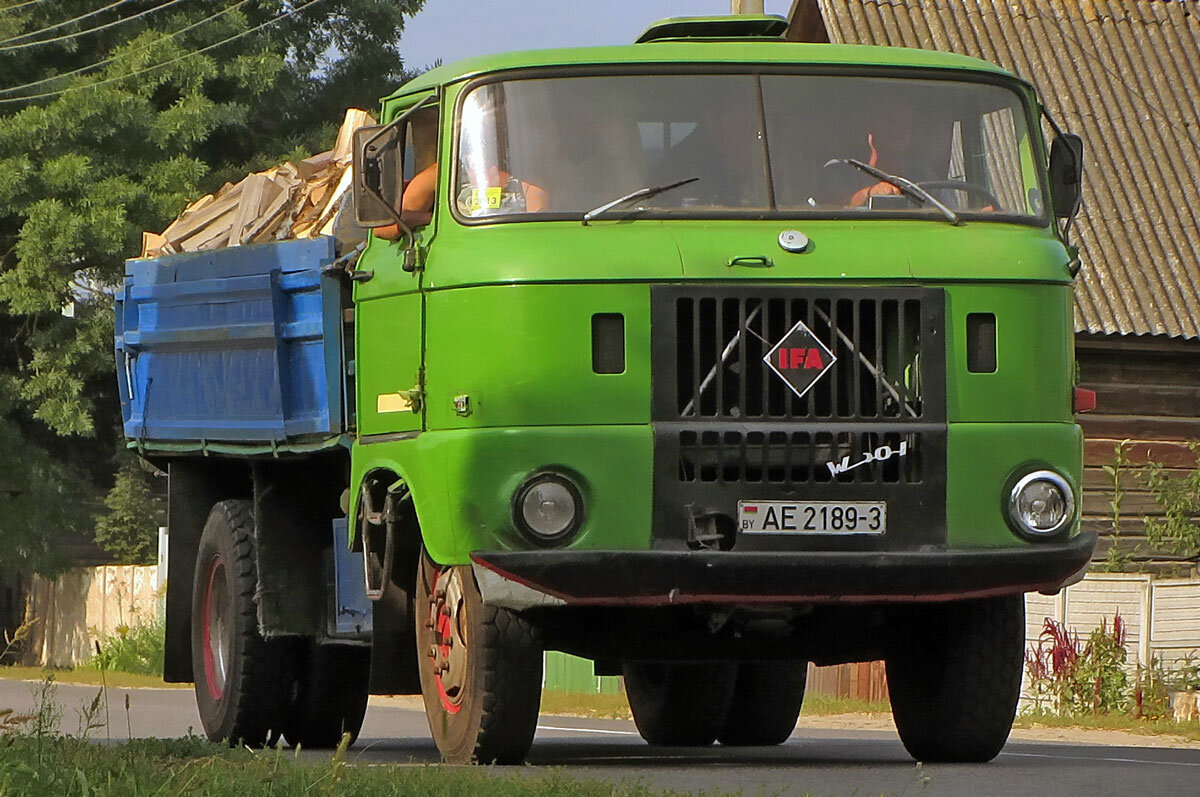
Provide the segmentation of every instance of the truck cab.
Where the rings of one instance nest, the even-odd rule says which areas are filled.
[[[143,452],[172,462],[172,524],[186,512],[207,517],[202,532],[178,535],[192,593],[169,606],[169,676],[195,681],[210,736],[248,736],[247,708],[282,677],[292,695],[272,702],[272,727],[307,727],[313,739],[357,730],[362,711],[317,712],[322,701],[357,706],[369,691],[423,693],[432,735],[447,760],[516,762],[526,755],[536,725],[544,649],[592,658],[598,674],[622,674],[638,730],[652,745],[779,744],[795,728],[807,665],[883,659],[902,742],[918,760],[988,761],[998,753],[1011,727],[1021,680],[1025,591],[1057,591],[1086,568],[1096,537],[1079,531],[1082,435],[1074,420],[1073,281],[1078,265],[1062,224],[1077,210],[1082,146],[1070,133],[1044,143],[1039,99],[1031,84],[983,61],[939,52],[784,42],[778,17],[664,20],[630,46],[514,53],[440,66],[383,99],[381,125],[357,132],[354,192],[359,223],[375,230],[360,253],[323,267],[342,326],[331,354],[343,375],[344,426],[307,448],[288,438],[269,456],[227,445],[201,467],[141,437]],[[370,598],[370,622],[338,630],[343,585]],[[255,566],[256,588],[228,576],[240,544]],[[247,612],[256,627],[226,630]]]

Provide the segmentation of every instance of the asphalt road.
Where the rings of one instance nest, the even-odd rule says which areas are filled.
[[[615,781],[634,780],[679,791],[720,790],[747,794],[906,795],[969,797],[1044,795],[1051,797],[1149,794],[1193,796],[1200,794],[1200,750],[1011,741],[994,763],[973,766],[929,765],[919,772],[893,732],[801,727],[784,746],[768,748],[730,749],[717,746],[704,749],[651,748],[642,741],[630,721],[543,717],[526,767],[500,768],[496,771],[535,776],[546,766],[561,768],[574,777]],[[409,701],[373,701],[351,760],[366,764],[424,764],[439,761],[422,713]],[[113,689],[109,691],[111,737],[175,737],[201,729],[191,690]],[[64,709],[62,731],[76,732],[79,707],[97,694],[94,687],[58,685],[56,699]],[[32,683],[0,680],[0,706],[28,712],[33,706]]]

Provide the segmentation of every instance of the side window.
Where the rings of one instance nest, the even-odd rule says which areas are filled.
[[[429,222],[434,207],[437,178],[438,123],[440,115],[437,106],[421,108],[409,118],[405,135],[403,157],[403,178],[405,187],[402,202],[402,208],[408,223],[414,226],[422,226]]]
[[[982,115],[982,134],[984,142],[984,162],[988,185],[1001,201],[1002,207],[1012,209],[1024,209],[1023,187],[1017,127],[1012,107],[1003,107]]]
[[[410,118],[406,136],[404,154],[404,181],[408,181],[436,161],[438,137],[437,132],[439,116],[437,106],[422,108]]]

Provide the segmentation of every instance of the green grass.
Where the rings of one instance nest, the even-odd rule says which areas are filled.
[[[807,693],[802,708],[801,716],[819,716],[858,713],[865,714],[891,714],[891,708],[887,701],[873,701],[861,699],[837,697],[826,695]]]
[[[438,765],[399,765],[353,766],[356,752],[336,753],[324,760],[298,759],[292,751],[231,749],[195,737],[173,740],[137,740],[121,745],[102,745],[71,738],[35,738],[27,736],[0,736],[0,793],[7,795],[193,795],[242,797],[261,794],[288,795],[424,795],[476,797],[542,797],[645,797],[677,794],[628,781],[618,783],[576,779],[559,770],[549,769],[533,774],[507,774],[485,767],[449,767]]]
[[[624,693],[612,694],[581,694],[547,690],[542,693],[541,710],[542,714],[599,718],[608,718],[627,719],[631,718],[628,702]]]
[[[1140,719],[1124,714],[1117,713],[1068,717],[1043,713],[1018,715],[1014,724],[1015,728],[1050,728],[1083,729],[1118,731],[1147,735],[1171,735],[1194,741],[1200,741],[1200,722],[1178,722],[1170,718],[1148,719]]]
[[[625,694],[583,694],[554,691],[544,691],[541,706],[542,713],[593,718],[612,718],[627,719],[631,717]],[[890,714],[890,705],[885,701],[872,701],[811,694],[806,695],[802,710],[802,716],[820,716],[855,713],[870,714]]]
[[[161,676],[110,671],[103,674],[108,687],[117,688],[192,688],[192,684],[171,684],[163,682]],[[87,667],[72,669],[53,669],[55,681],[61,683],[100,686],[102,675],[99,670]],[[46,671],[42,667],[0,666],[0,678],[33,681],[41,681]]]

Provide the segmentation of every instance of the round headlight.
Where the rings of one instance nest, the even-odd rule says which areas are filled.
[[[515,497],[515,518],[519,527],[537,542],[550,543],[559,541],[578,530],[582,517],[582,499],[578,490],[572,482],[565,477],[557,474],[539,474],[528,480],[518,491]]]
[[[1010,519],[1019,531],[1032,537],[1045,537],[1054,535],[1063,530],[1074,518],[1074,495],[1069,483],[1061,476],[1053,471],[1039,470],[1026,475],[1016,482],[1009,495],[1008,508]]]

